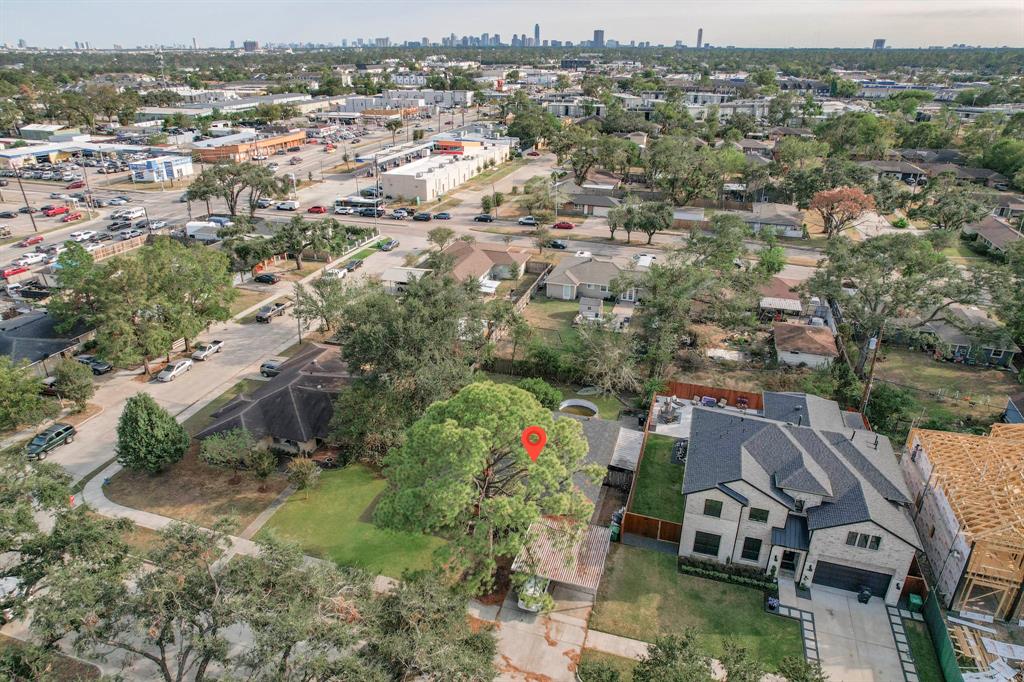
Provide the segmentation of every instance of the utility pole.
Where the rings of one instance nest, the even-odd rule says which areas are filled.
[[[869,400],[871,391],[876,364],[879,349],[882,339],[882,329],[880,328],[877,337],[868,342],[871,349],[871,342],[874,342],[872,358],[867,380],[865,384],[859,408],[860,413],[863,415]]]
[[[38,232],[38,229],[33,212],[23,185],[20,170],[16,176],[17,181],[24,200],[26,209],[28,209],[28,213],[33,227],[33,232]]]

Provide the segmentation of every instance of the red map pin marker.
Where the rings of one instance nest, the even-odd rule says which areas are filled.
[[[539,426],[530,426],[523,430],[521,439],[524,447],[532,461],[536,461],[545,446],[547,438],[545,430]]]

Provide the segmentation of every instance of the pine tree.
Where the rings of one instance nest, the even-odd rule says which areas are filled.
[[[184,428],[148,394],[140,393],[127,400],[117,428],[117,461],[128,470],[143,471],[155,474],[181,459],[190,445],[190,437]]]

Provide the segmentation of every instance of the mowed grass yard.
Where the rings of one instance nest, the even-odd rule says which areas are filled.
[[[915,664],[920,682],[944,682],[944,676],[929,632],[925,624],[917,621],[906,620],[902,621],[906,629],[907,638]]]
[[[261,530],[261,534],[272,532],[278,537],[297,543],[308,554],[344,565],[359,567],[374,575],[380,574],[399,579],[403,571],[430,568],[434,551],[444,543],[442,539],[421,534],[391,531],[376,526],[371,519],[376,500],[386,487],[386,481],[364,465],[353,464],[344,468],[324,472],[315,488],[292,495]]]
[[[584,648],[581,653],[579,670],[584,671],[587,663],[600,664],[612,669],[619,673],[621,682],[630,682],[633,678],[633,672],[637,665],[638,661],[598,651],[594,649]],[[593,682],[588,676],[581,675],[582,682]]]
[[[676,439],[651,433],[647,439],[640,465],[631,512],[678,523],[682,520],[684,499],[681,492],[685,466],[671,462],[672,447]]]
[[[933,360],[929,353],[888,347],[883,349],[876,366],[876,377],[892,382],[902,387],[914,389],[910,392],[926,408],[932,407],[948,410],[981,418],[987,418],[1000,413],[1005,408],[1008,397],[1020,391],[1021,387],[1013,372],[981,367],[974,367]]]
[[[523,314],[536,334],[549,344],[559,345],[569,341],[577,336],[572,324],[579,311],[579,302],[574,300],[569,301],[538,296],[524,309]]]
[[[787,656],[801,657],[803,653],[799,624],[793,620],[766,613],[763,608],[763,593],[758,590],[682,574],[677,570],[674,556],[613,543],[608,557],[604,576],[590,620],[591,629],[650,642],[663,633],[693,630],[701,644],[712,657],[722,656],[724,642],[731,637],[771,670],[776,670],[780,661]]]

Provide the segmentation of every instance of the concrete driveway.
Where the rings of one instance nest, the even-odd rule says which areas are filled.
[[[587,625],[594,596],[560,586],[551,589],[556,602],[555,609],[548,615],[531,614],[518,609],[514,591],[510,591],[495,618],[498,641],[498,655],[496,663],[499,671],[499,680],[514,681],[575,682],[575,671],[587,633]]]
[[[853,593],[815,585],[811,589],[812,597],[810,601],[798,600],[799,607],[813,612],[814,616],[819,655],[823,669],[831,679],[846,682],[900,682],[904,676],[884,602],[874,597],[868,604],[860,604]]]

